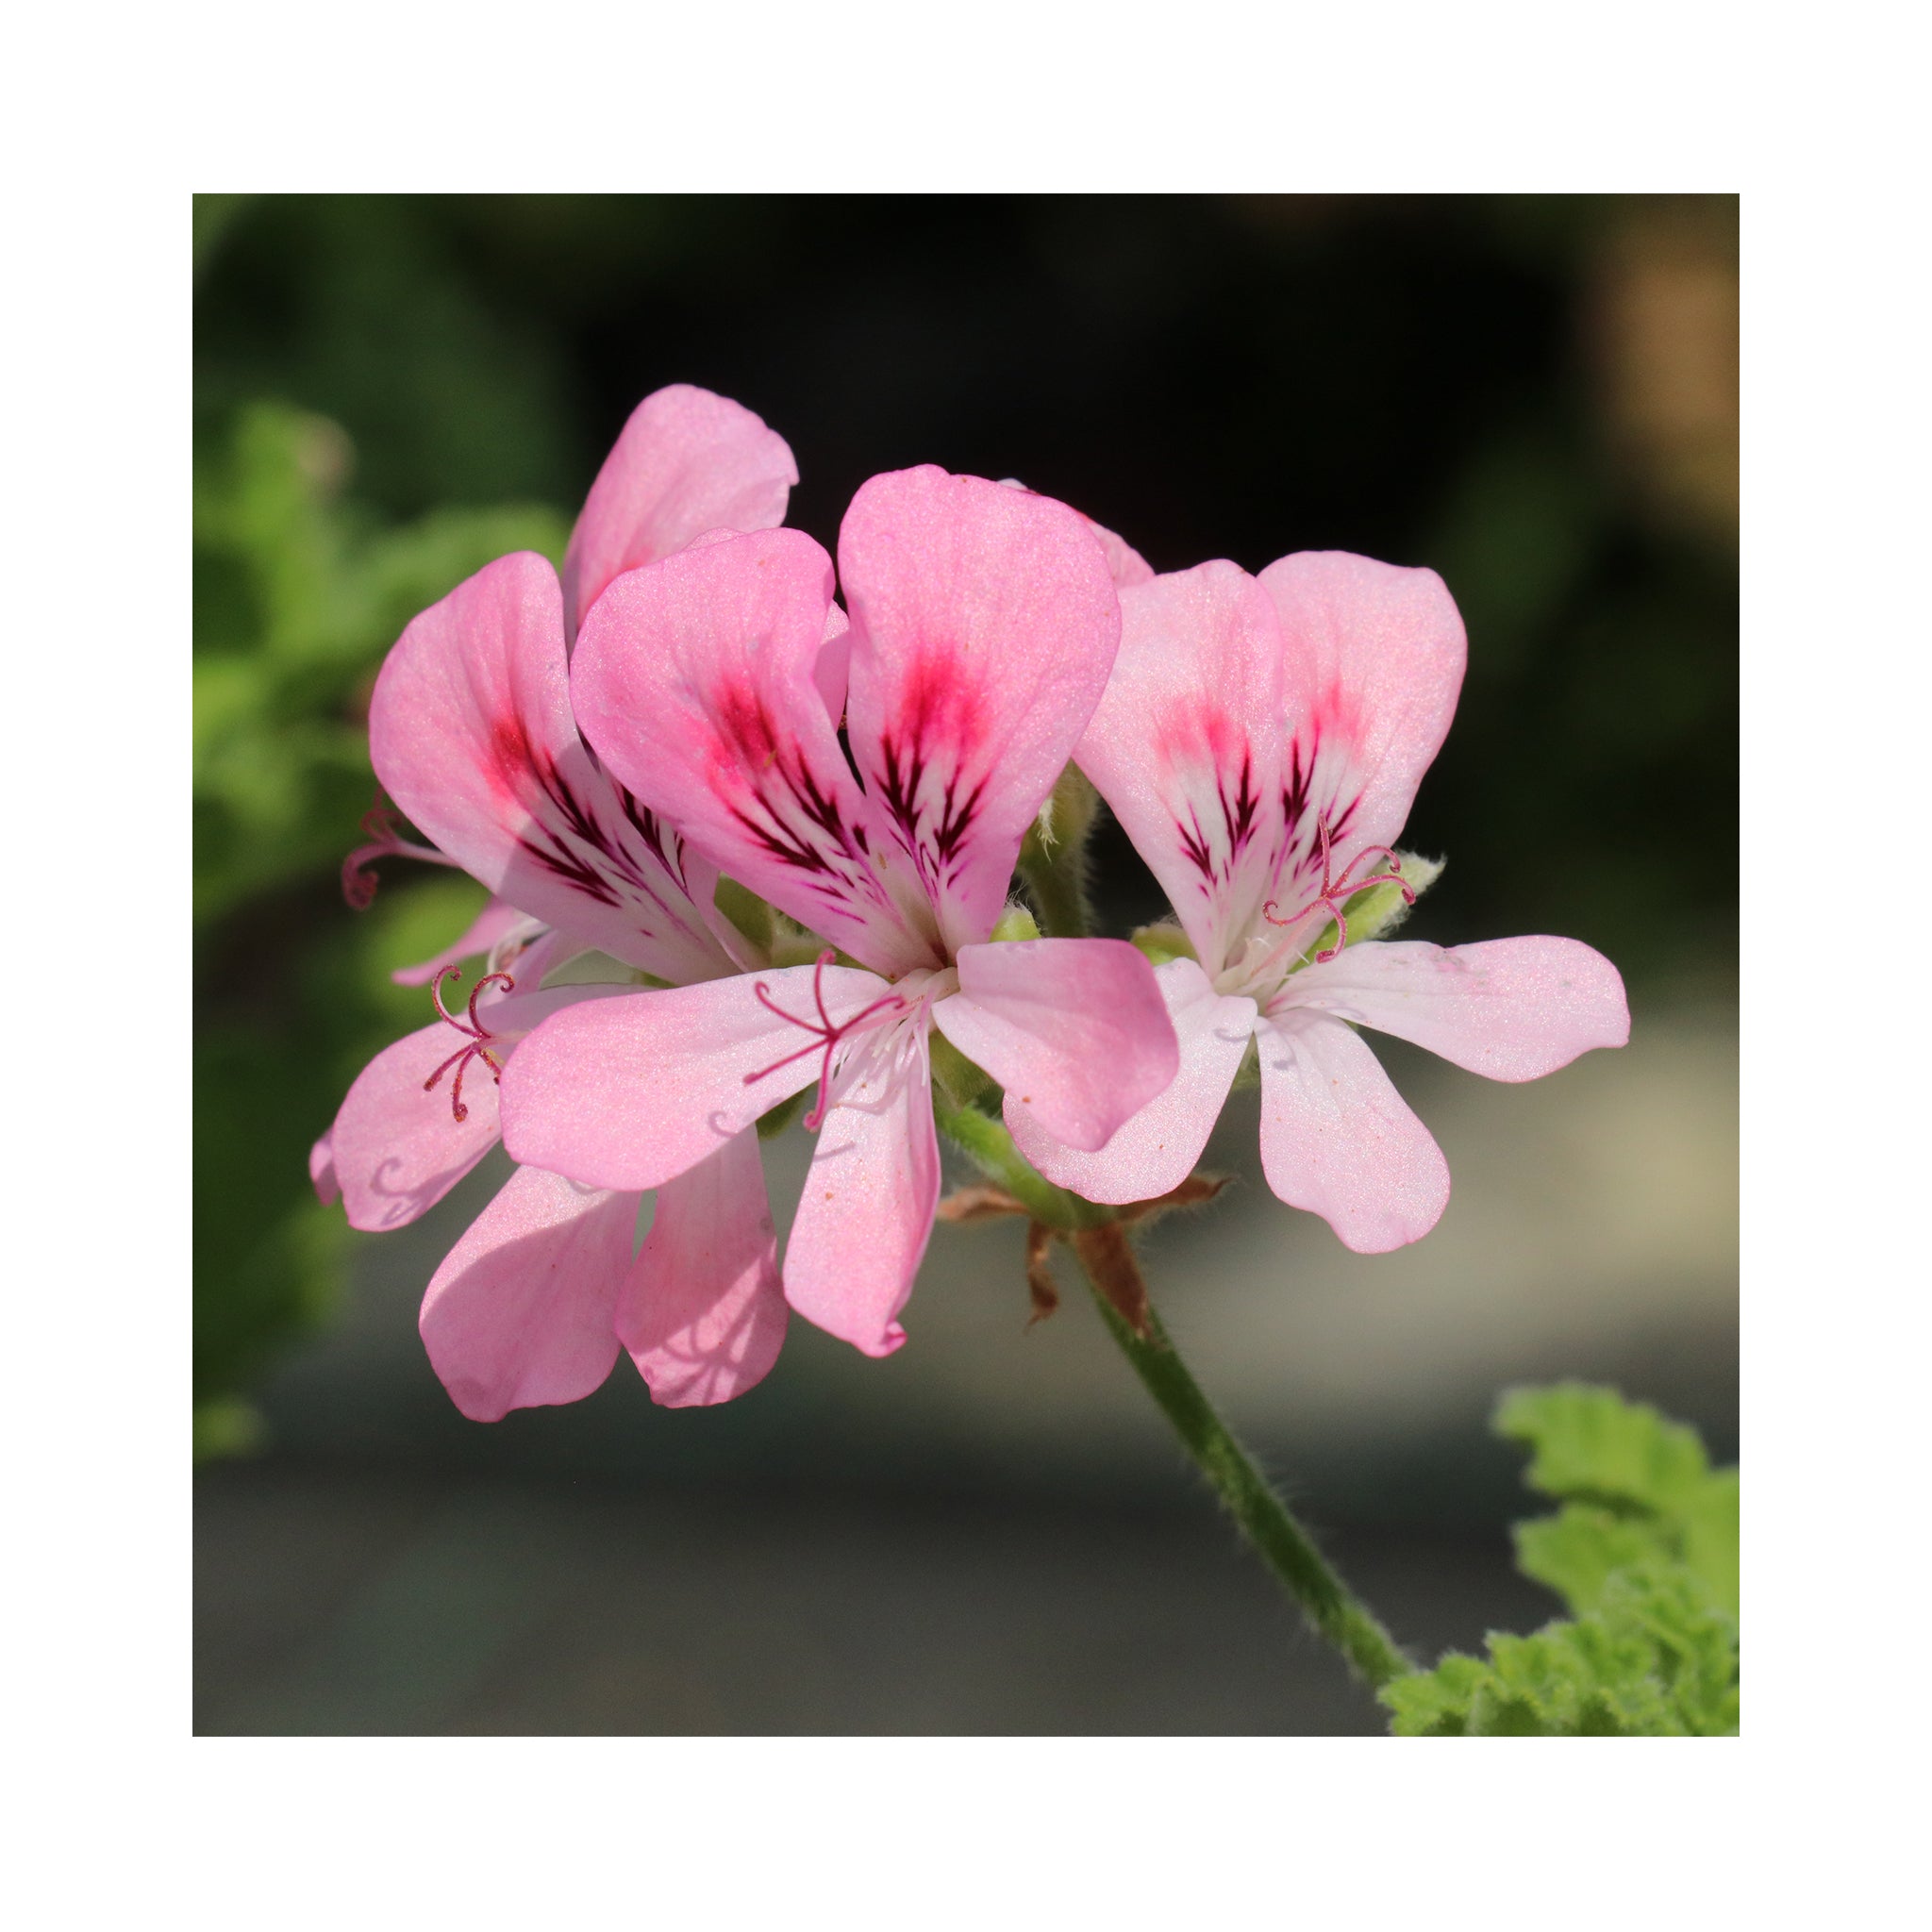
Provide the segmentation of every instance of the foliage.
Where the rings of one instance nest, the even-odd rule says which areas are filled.
[[[1524,1481],[1562,1504],[1557,1514],[1516,1526],[1519,1567],[1563,1597],[1574,1615],[1526,1637],[1491,1634],[1486,1658],[1451,1654],[1431,1672],[1399,1677],[1380,1692],[1398,1735],[1735,1735],[1739,1725],[1739,1476],[1736,1468],[1712,1471],[1695,1432],[1607,1389],[1566,1384],[1506,1393],[1493,1426],[1534,1451]]]
[[[440,948],[481,905],[483,891],[459,874],[410,878],[407,861],[391,864],[375,910],[358,920],[344,909],[335,879],[375,792],[367,748],[366,704],[383,654],[410,617],[495,556],[523,547],[559,557],[567,528],[555,512],[538,508],[444,510],[390,527],[344,496],[354,451],[335,424],[277,404],[243,408],[197,448],[194,506],[194,752],[196,1453],[244,1451],[258,1433],[235,1391],[328,1305],[347,1235],[308,1191],[306,1157],[358,1068],[376,1049],[427,1018],[424,994],[391,985],[390,970]]]

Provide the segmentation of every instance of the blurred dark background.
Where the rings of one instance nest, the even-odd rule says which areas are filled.
[[[1355,1257],[1258,1182],[1251,1095],[1231,1108],[1209,1158],[1241,1182],[1207,1218],[1161,1227],[1149,1246],[1154,1287],[1191,1360],[1401,1635],[1424,1652],[1541,1622],[1555,1603],[1510,1574],[1503,1525],[1525,1500],[1483,1420],[1504,1383],[1570,1374],[1613,1381],[1701,1424],[1721,1457],[1736,1454],[1737,207],[1733,197],[200,197],[194,214],[197,1726],[205,1731],[1348,1731],[1380,1726],[1197,1494],[1084,1304],[1027,1335],[1017,1227],[938,1231],[897,1357],[868,1363],[800,1324],[769,1382],[722,1411],[658,1412],[625,1363],[591,1403],[470,1425],[446,1404],[415,1341],[414,1304],[441,1255],[499,1179],[491,1163],[410,1231],[353,1236],[306,1191],[306,1153],[362,1063],[427,1006],[386,974],[443,942],[483,896],[470,882],[391,862],[374,910],[347,911],[335,874],[372,795],[363,711],[380,658],[410,615],[506,549],[560,550],[583,491],[631,407],[664,382],[696,381],[752,407],[790,441],[803,475],[788,519],[830,546],[846,499],[869,474],[918,462],[1024,480],[1115,527],[1159,569],[1334,546],[1441,571],[1469,623],[1471,667],[1455,730],[1419,797],[1406,842],[1452,861],[1409,930],[1442,942],[1546,930],[1596,944],[1629,979],[1634,1042],[1526,1089],[1497,1088],[1396,1047],[1384,1058],[1448,1153],[1457,1191],[1438,1232],[1398,1257]],[[1132,850],[1108,826],[1096,841],[1105,914],[1119,932],[1162,909]],[[781,1224],[808,1148],[795,1131],[768,1161]]]

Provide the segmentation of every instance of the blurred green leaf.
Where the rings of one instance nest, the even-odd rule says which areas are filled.
[[[308,1155],[360,1067],[389,1041],[434,1018],[425,991],[392,985],[389,973],[436,952],[475,915],[486,893],[468,876],[390,861],[375,909],[358,916],[343,906],[336,879],[376,789],[367,755],[366,702],[384,654],[409,619],[492,558],[521,547],[559,558],[568,525],[541,506],[438,511],[390,528],[345,496],[354,453],[336,425],[275,403],[246,408],[198,451],[195,480],[194,909],[196,937],[195,1174],[197,1455],[240,1454],[249,1440],[233,1395],[291,1339],[324,1319],[336,1294],[347,1241],[340,1208],[323,1208],[308,1185]]]
[[[1516,1527],[1519,1566],[1563,1596],[1575,1616],[1525,1637],[1491,1634],[1484,1658],[1451,1654],[1432,1671],[1398,1679],[1380,1692],[1398,1735],[1731,1735],[1739,1725],[1737,1471],[1711,1472],[1695,1433],[1608,1390],[1570,1385],[1510,1391],[1498,1407],[1495,1427],[1537,1451],[1525,1481],[1566,1501],[1557,1514]]]
[[[1521,1389],[1507,1392],[1498,1405],[1494,1424],[1497,1433],[1528,1445],[1535,1453],[1524,1479],[1532,1487],[1557,1498],[1598,1502],[1613,1509],[1667,1510],[1692,1494],[1708,1475],[1708,1460],[1693,1430],[1667,1421],[1647,1405],[1626,1403],[1614,1390],[1567,1382],[1544,1389]]]

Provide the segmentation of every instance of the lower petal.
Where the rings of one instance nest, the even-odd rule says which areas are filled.
[[[351,1227],[378,1232],[411,1223],[447,1193],[494,1144],[499,1135],[499,1086],[491,1064],[479,1052],[458,1061],[467,1046],[486,1047],[498,1066],[508,1066],[523,1033],[565,1007],[600,1002],[614,991],[604,987],[575,987],[527,994],[486,995],[476,1006],[482,1039],[441,1021],[406,1037],[377,1056],[353,1084],[326,1138],[332,1168]],[[324,1182],[312,1152],[309,1168],[319,1191]]]
[[[623,996],[564,1011],[524,1041],[505,1076],[505,1141],[514,1159],[568,1174],[588,1184],[641,1191],[657,1188],[714,1154],[771,1108],[812,1084],[820,1071],[817,998],[837,1024],[890,992],[884,980],[852,968],[800,967]]]
[[[1153,967],[1134,946],[1115,940],[1045,939],[1020,942],[963,946],[958,953],[960,991],[934,1008],[934,1021],[952,1044],[990,1074],[1047,1137],[1070,1147],[1091,1151],[1104,1147],[1124,1123],[1169,1086],[1179,1067],[1179,1049]]]
[[[491,1069],[478,1058],[444,1072],[432,1089],[425,1085],[466,1042],[466,1037],[439,1022],[399,1040],[371,1061],[352,1086],[325,1140],[350,1226],[376,1232],[408,1224],[434,1205],[483,1158],[499,1137],[498,1089]],[[322,1188],[311,1154],[311,1178]],[[455,1099],[457,1072],[462,1075],[460,1093]]]
[[[658,1190],[652,1228],[628,1275],[617,1307],[616,1329],[659,1406],[706,1406],[729,1400],[760,1381],[778,1358],[789,1318],[777,1267],[776,1247],[756,1131],[746,1131]]]
[[[1177,1187],[1191,1171],[1207,1142],[1253,1034],[1257,1010],[1252,999],[1216,995],[1203,969],[1193,960],[1177,958],[1155,971],[1178,1041],[1179,1069],[1171,1085],[1120,1127],[1098,1153],[1069,1148],[1043,1132],[1035,1111],[1008,1091],[1004,1108],[1006,1122],[1022,1154],[1045,1178],[1091,1201],[1116,1205],[1157,1198]]]
[[[930,1234],[940,1191],[940,1162],[931,1109],[929,1058],[924,1024],[915,1020],[887,1025],[869,1035],[841,1070],[790,1239],[784,1267],[785,1293],[792,1307],[821,1327],[874,1357],[893,1353],[906,1338],[895,1317],[907,1301]]]
[[[1347,1025],[1315,1013],[1290,1008],[1257,1026],[1261,1079],[1260,1153],[1269,1186],[1283,1202],[1322,1215],[1345,1245],[1358,1253],[1385,1253],[1418,1240],[1437,1224],[1449,1197],[1449,1175],[1441,1152],[1389,1080],[1373,1052]]]
[[[418,1324],[432,1365],[458,1407],[474,1421],[497,1421],[513,1408],[573,1402],[592,1393],[606,1379],[620,1349],[613,1321],[618,1292],[629,1269],[640,1196],[585,1189],[552,1174],[526,1167],[518,1170],[450,1253],[429,1284]]]
[[[1629,1038],[1629,1014],[1621,975],[1610,962],[1580,941],[1537,935],[1449,948],[1415,941],[1369,941],[1348,948],[1334,961],[1307,967],[1289,979],[1283,996],[1294,1008],[1319,1010],[1403,1038],[1473,1072],[1505,1082],[1526,1081],[1557,1070],[1591,1048],[1623,1046]]]

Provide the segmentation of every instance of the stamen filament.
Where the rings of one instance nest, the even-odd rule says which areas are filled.
[[[754,993],[758,1002],[776,1017],[800,1027],[814,1037],[808,1043],[758,1071],[743,1075],[743,1084],[750,1086],[813,1052],[823,1052],[817,1103],[801,1123],[808,1131],[817,1131],[830,1104],[829,1093],[835,1050],[872,1016],[885,1010],[902,1010],[908,1002],[898,993],[887,993],[841,1024],[833,1022],[823,995],[823,971],[837,958],[834,949],[826,948],[815,961],[813,995],[819,1017],[819,1024],[791,1014],[776,1005],[765,981],[755,981]]]
[[[513,976],[504,972],[485,973],[470,993],[466,1008],[468,1024],[450,1012],[444,1004],[441,990],[445,977],[458,982],[463,977],[460,967],[445,966],[438,973],[431,986],[432,1000],[440,1018],[465,1038],[466,1043],[441,1064],[423,1084],[425,1092],[433,1091],[452,1066],[456,1069],[451,1088],[452,1118],[459,1124],[467,1121],[469,1110],[461,1096],[464,1074],[471,1058],[479,1058],[490,1067],[494,1082],[501,1084],[502,1065],[485,1043],[494,1038],[477,1012],[477,1001],[487,987],[500,982],[507,991],[515,989]]]
[[[1317,953],[1312,963],[1328,963],[1338,957],[1347,944],[1347,923],[1341,901],[1378,884],[1392,883],[1399,888],[1407,904],[1414,905],[1416,894],[1401,874],[1400,856],[1390,846],[1378,844],[1365,846],[1351,858],[1339,876],[1332,873],[1330,835],[1326,815],[1317,821],[1318,848],[1324,882],[1318,893],[1295,912],[1284,918],[1276,915],[1277,901],[1270,899],[1261,909],[1269,924],[1288,929],[1319,908],[1325,908],[1337,927],[1336,942]],[[1351,874],[1374,853],[1386,854],[1390,870],[1351,883]]]

